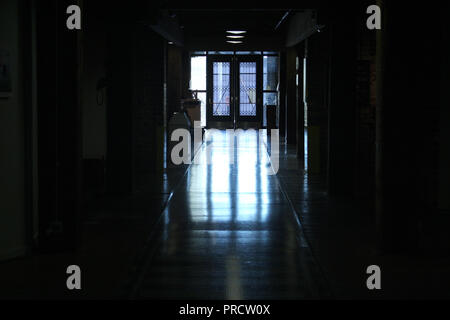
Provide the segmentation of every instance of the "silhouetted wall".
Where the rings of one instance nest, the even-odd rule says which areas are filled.
[[[134,50],[132,55],[133,65],[133,102],[132,106],[133,114],[133,191],[143,191],[148,190],[158,184],[154,182],[160,177],[156,174],[163,164],[158,162],[158,155],[160,148],[161,139],[159,139],[163,125],[164,99],[164,69],[166,49],[166,42],[162,37],[146,27],[141,25],[137,25],[134,30],[133,45]],[[179,74],[177,79],[181,79]]]
[[[279,107],[277,111],[277,125],[279,129],[280,135],[284,140],[286,136],[286,83],[285,85],[286,79],[286,51],[280,51],[279,68]]]
[[[296,76],[296,62],[297,52],[295,47],[288,47],[286,53],[286,74],[284,79],[286,87],[285,99],[286,125],[286,143],[291,144],[297,144],[297,111],[298,103],[297,99]]]
[[[182,95],[182,82],[183,78],[182,65],[182,49],[173,45],[168,45],[167,50],[167,110],[169,118],[175,112],[180,110],[180,102]]]
[[[327,27],[322,32],[313,34],[308,38],[307,45],[307,62],[306,70],[307,92],[308,127],[315,128],[311,131],[309,136],[311,140],[307,147],[311,148],[309,156],[314,154],[313,149],[317,149],[316,154],[317,159],[310,159],[319,162],[315,164],[310,163],[309,168],[311,169],[316,167],[321,173],[326,173],[328,160],[328,106],[329,72],[330,47],[329,49],[330,35]],[[318,147],[313,145],[318,143]],[[317,137],[313,137],[316,133]]]
[[[21,31],[19,12],[19,2],[15,0],[5,0],[0,3],[0,50],[8,52],[11,69],[12,95],[8,98],[0,98],[0,192],[1,196],[0,207],[0,260],[7,259],[24,254],[26,250],[25,231],[25,165],[25,146],[24,141],[25,137],[24,118],[24,92],[23,88],[24,80],[22,74],[22,54]]]
[[[329,122],[329,147],[328,176],[329,192],[333,195],[352,196],[354,192],[354,161],[355,155],[354,151],[355,139],[355,95],[356,87],[355,83],[356,65],[356,56],[355,17],[354,8],[349,7],[345,8],[338,7],[333,13],[330,20],[330,24],[327,28],[331,34],[330,49],[330,63],[329,110],[328,116]]]
[[[88,158],[101,159],[106,156],[107,152],[106,147],[106,115],[107,105],[106,86],[98,90],[97,86],[107,85],[107,82],[99,83],[100,79],[105,79],[106,75],[106,68],[107,50],[106,46],[107,32],[107,26],[103,11],[103,7],[98,5],[97,1],[85,1],[83,11],[83,70],[82,79],[83,133],[83,158]]]
[[[375,62],[375,47],[376,43],[375,32],[366,28],[358,28],[357,45],[357,68],[355,76],[356,78],[356,125],[355,129],[356,133],[356,139],[355,154],[356,158],[355,167],[355,195],[363,199],[365,203],[369,203],[373,205],[375,188],[375,125],[376,89],[375,82],[376,76],[375,71],[376,67]],[[366,12],[363,9],[358,11],[360,21],[364,21],[365,16],[361,14]]]
[[[163,38],[143,24],[133,23],[114,24],[109,27],[108,45],[109,55],[107,68],[108,78],[108,106],[107,117],[108,129],[107,148],[108,152],[107,163],[107,189],[113,193],[127,193],[151,189],[157,169],[157,139],[158,133],[163,124],[164,100],[165,44]]]
[[[442,37],[441,42],[443,45],[443,50],[441,50],[440,66],[441,74],[441,80],[440,95],[441,99],[440,103],[439,150],[439,208],[450,213],[450,131],[450,96],[448,93],[448,89],[450,86],[450,66],[449,62],[450,50],[449,48],[450,34],[447,26],[443,25],[442,30]],[[441,10],[441,21],[446,21],[446,14],[447,10]]]
[[[380,241],[382,249],[386,251],[409,250],[417,250],[421,240],[424,224],[432,218],[435,211],[437,194],[438,135],[440,104],[439,82],[441,73],[439,55],[440,49],[440,20],[436,18],[435,8],[429,7],[406,6],[391,1],[384,1],[384,15],[383,22],[385,26],[379,34],[381,38],[377,38],[377,54],[382,62],[381,68],[377,70],[377,107],[377,210],[381,237]],[[421,15],[423,24],[435,25],[433,33],[424,28],[417,28],[415,33],[410,32],[409,17]],[[416,44],[420,38],[420,48],[418,52]]]

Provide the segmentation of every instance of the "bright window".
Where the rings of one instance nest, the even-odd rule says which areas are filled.
[[[191,71],[190,90],[191,90],[197,93],[197,97],[201,100],[201,111],[200,109],[201,117],[201,125],[206,127],[206,86],[207,88],[206,81],[207,77],[206,66],[206,56],[191,56]]]

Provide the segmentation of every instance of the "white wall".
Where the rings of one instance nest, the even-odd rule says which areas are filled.
[[[1,0],[0,5],[0,50],[8,50],[11,56],[12,80],[12,96],[7,99],[0,99],[0,260],[8,259],[25,253],[25,221],[24,217],[25,211],[24,166],[24,119],[23,96],[20,59],[19,14],[18,0]]]

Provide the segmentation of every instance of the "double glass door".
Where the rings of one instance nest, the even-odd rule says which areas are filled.
[[[262,120],[262,57],[257,55],[210,55],[207,59],[207,128],[260,128]]]

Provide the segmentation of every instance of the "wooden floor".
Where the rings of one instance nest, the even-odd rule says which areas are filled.
[[[320,298],[322,279],[303,235],[300,224],[278,183],[277,177],[273,175],[263,138],[258,137],[257,131],[248,130],[230,141],[224,131],[213,133],[211,142],[204,144],[171,199],[159,222],[150,237],[148,247],[141,265],[136,266],[136,274],[131,287],[130,297],[137,299],[297,299]]]

